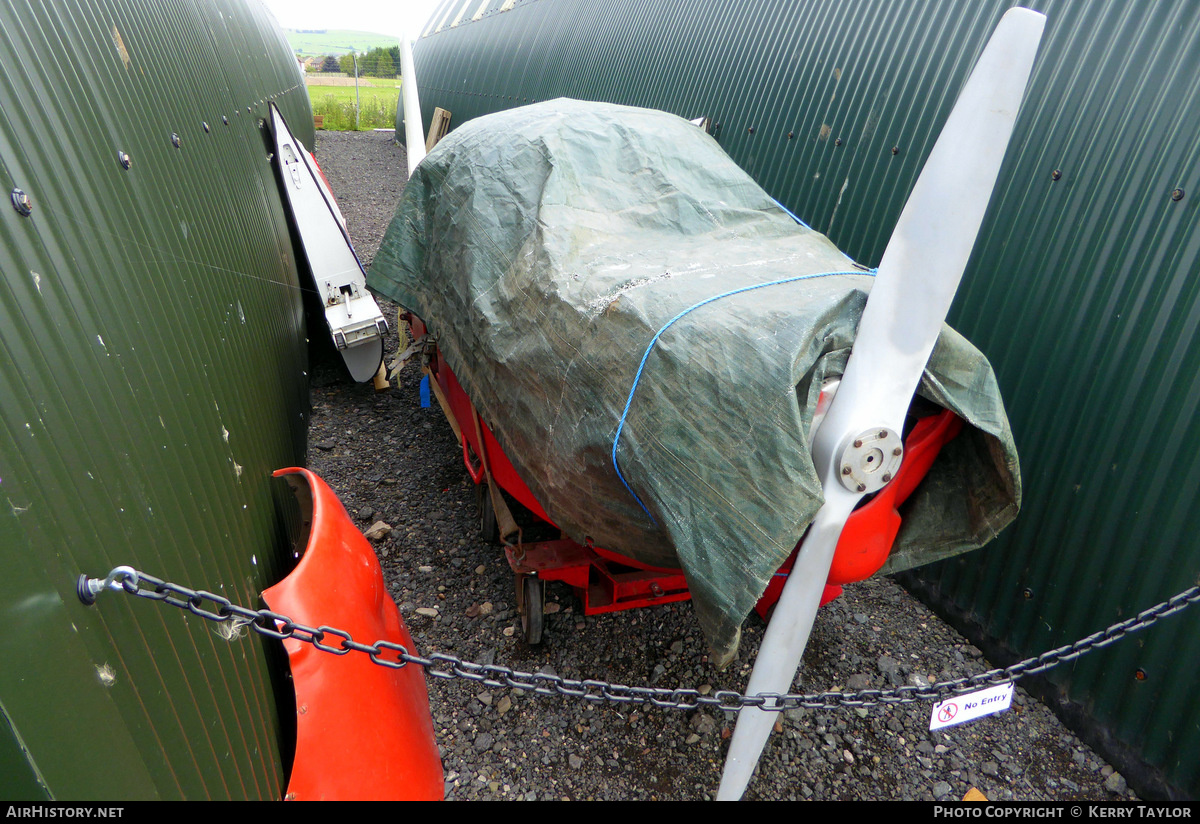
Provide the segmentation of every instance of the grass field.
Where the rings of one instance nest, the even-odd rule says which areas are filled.
[[[352,88],[355,86],[355,77],[338,74],[312,72],[305,75],[305,81],[308,86],[348,86]],[[372,86],[395,86],[399,81],[395,78],[388,80],[374,77],[360,76],[358,82],[359,87]]]
[[[325,130],[355,130],[355,90],[353,86],[308,86],[314,115],[323,115]],[[389,128],[394,126],[400,82],[372,78],[373,86],[360,86],[359,92],[361,104],[358,122],[358,129]]]
[[[299,54],[306,57],[325,55],[340,55],[354,51],[365,52],[378,47],[386,48],[396,44],[396,37],[384,34],[347,30],[330,30],[322,32],[312,32],[284,29],[285,36],[292,49]]]

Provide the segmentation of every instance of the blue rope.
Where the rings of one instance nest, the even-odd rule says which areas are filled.
[[[611,455],[613,467],[622,483],[653,523],[657,522],[639,496],[634,492],[621,472],[617,462],[617,452],[618,444],[633,398],[643,373],[648,358],[655,345],[665,331],[686,315],[695,310],[715,301],[745,292],[766,287],[831,276],[850,275],[865,275],[874,277],[876,269],[861,271],[830,272],[798,276],[742,287],[707,298],[680,312],[659,329],[650,342],[643,355],[632,385],[614,437]]]
[[[813,230],[810,226],[792,212],[777,199],[772,198],[776,205],[794,220],[799,225],[806,229]]]

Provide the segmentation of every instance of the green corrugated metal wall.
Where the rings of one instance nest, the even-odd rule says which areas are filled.
[[[289,232],[260,123],[273,99],[309,146],[314,135],[307,95],[290,48],[258,0],[67,0],[51,3],[15,0],[0,7],[0,173],[6,200],[0,211],[0,590],[0,765],[0,798],[280,798],[288,746],[277,716],[272,652],[256,637],[224,639],[207,622],[153,603],[110,594],[88,609],[74,595],[77,574],[101,575],[122,563],[250,604],[288,569],[285,495],[268,476],[272,469],[304,461],[308,405],[302,305]],[[23,216],[6,202],[14,186],[32,197],[32,214]]]
[[[1050,18],[1039,61],[993,203],[950,320],[993,360],[1007,402],[1024,469],[1025,509],[1014,526],[989,548],[927,570],[924,577],[931,591],[977,627],[992,648],[1025,655],[1073,641],[1188,587],[1200,572],[1200,453],[1188,447],[1200,437],[1200,280],[1197,276],[1200,230],[1200,19],[1191,0],[1039,0],[1030,4]],[[457,27],[448,26],[465,0],[448,0],[416,46],[426,123],[434,105],[451,110],[454,123],[529,101],[565,96],[655,107],[720,123],[718,140],[768,191],[863,263],[877,264],[905,198],[970,68],[1008,2],[965,0],[833,2],[634,0],[519,0],[509,11],[493,0],[474,23],[475,0]],[[1197,795],[1200,789],[1200,610],[1194,609],[1136,637],[1049,673],[1059,700],[1102,740],[1112,757],[1128,749],[1150,769],[1136,779],[1145,793]]]

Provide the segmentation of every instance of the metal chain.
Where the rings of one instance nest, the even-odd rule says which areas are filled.
[[[318,650],[339,656],[352,652],[367,654],[373,663],[396,670],[412,664],[425,668],[431,678],[471,680],[493,688],[509,687],[543,695],[561,695],[595,703],[648,703],[661,708],[690,710],[707,707],[734,712],[748,706],[774,712],[797,708],[826,709],[912,703],[945,698],[1043,673],[1053,667],[1110,644],[1200,601],[1200,586],[1194,586],[1130,618],[1080,640],[1001,669],[925,686],[904,686],[888,690],[871,689],[852,692],[828,692],[805,694],[765,693],[749,696],[728,689],[702,695],[697,689],[633,687],[593,679],[578,680],[547,673],[529,673],[498,665],[472,663],[448,654],[434,653],[425,658],[411,653],[402,644],[381,640],[369,645],[354,640],[348,632],[325,625],[313,627],[294,622],[288,617],[266,609],[254,610],[237,605],[223,596],[170,583],[126,566],[115,568],[104,580],[80,576],[78,589],[81,600],[90,605],[100,591],[113,590],[168,604],[214,622],[232,622],[275,640],[292,639],[312,644]],[[325,643],[329,636],[338,639],[336,643]]]

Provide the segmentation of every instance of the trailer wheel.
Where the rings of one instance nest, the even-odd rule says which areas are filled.
[[[476,486],[477,503],[480,514],[480,534],[484,541],[493,544],[500,544],[500,538],[495,511],[491,498],[489,487],[487,483],[481,483]]]
[[[541,579],[528,575],[516,575],[518,607],[520,613],[523,635],[527,644],[534,646],[541,644],[544,624],[544,585]]]

